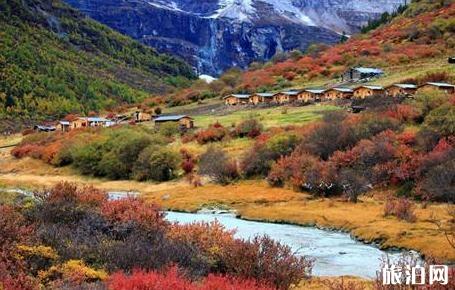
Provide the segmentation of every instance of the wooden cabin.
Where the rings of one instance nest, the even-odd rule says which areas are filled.
[[[394,84],[385,88],[387,95],[392,97],[405,96],[414,96],[417,90],[417,86],[413,84]]]
[[[224,98],[225,104],[228,105],[232,106],[237,105],[248,104],[250,101],[250,95],[244,94],[232,94],[225,97]]]
[[[351,68],[342,74],[342,81],[346,81],[355,82],[363,80],[365,80],[382,76],[384,73],[381,69],[377,68],[365,67],[353,67],[355,68]]]
[[[429,82],[425,84],[420,86],[418,89],[432,88],[441,90],[447,93],[447,94],[451,94],[455,93],[455,85],[450,84],[446,83],[433,82]]]
[[[70,121],[66,120],[59,121],[57,128],[58,131],[67,132],[75,129],[91,127],[109,127],[114,125],[116,123],[111,120],[105,118],[99,117],[80,117]]]
[[[273,101],[273,98],[274,94],[272,93],[256,93],[250,96],[250,103],[256,105],[260,103],[269,103]]]
[[[159,125],[165,123],[176,123],[178,124],[180,129],[190,129],[194,128],[194,119],[186,115],[170,115],[168,116],[160,116],[154,119],[155,127],[155,128],[159,128]]]
[[[152,119],[152,115],[148,113],[137,111],[136,111],[133,116],[134,121],[138,123],[143,122],[151,121]]]
[[[356,88],[353,90],[353,94],[354,98],[363,99],[370,96],[380,96],[385,95],[385,90],[382,86],[364,85],[365,86],[360,86]]]
[[[324,93],[324,98],[328,100],[343,99],[350,99],[353,95],[353,90],[349,88],[333,88],[326,90]]]
[[[297,101],[298,95],[299,95],[299,91],[284,91],[286,92],[281,92],[274,95],[273,98],[275,103],[280,104],[290,103],[296,101]]]
[[[314,102],[319,102],[323,100],[325,90],[323,89],[305,89],[298,94],[297,100],[305,103]]]

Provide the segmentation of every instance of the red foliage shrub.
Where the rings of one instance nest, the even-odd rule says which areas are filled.
[[[249,119],[243,121],[237,125],[232,135],[242,138],[244,137],[255,138],[261,135],[263,128],[262,124],[258,121],[254,119]]]
[[[29,242],[33,236],[33,227],[28,225],[24,217],[12,207],[0,205],[0,289],[21,289],[36,289],[37,285],[33,279],[27,275],[24,261],[20,257],[18,252],[17,245]]]
[[[109,199],[106,193],[91,186],[81,187],[74,183],[64,182],[60,182],[50,189],[50,190],[43,193],[37,193],[35,194],[38,198],[43,199],[49,204],[58,204],[64,202],[72,202],[92,207],[97,207],[105,203]]]
[[[144,290],[234,290],[270,290],[274,288],[268,287],[252,280],[245,280],[220,276],[211,275],[199,282],[191,282],[179,273],[177,267],[173,267],[162,273],[154,272],[146,272],[139,270],[134,271],[131,275],[128,276],[120,272],[112,275],[107,283],[108,289],[113,290],[127,290],[131,289]]]
[[[402,198],[400,199],[393,199],[389,198],[388,200],[387,198],[384,208],[384,216],[394,216],[401,220],[403,220],[411,223],[416,221],[416,217],[414,213],[414,208],[412,202],[407,199]]]
[[[418,119],[421,115],[414,106],[403,104],[399,104],[395,106],[394,106],[387,111],[385,113],[386,116],[396,119],[401,122],[412,122]]]
[[[217,142],[221,141],[226,138],[229,134],[228,130],[218,123],[217,123],[210,125],[208,129],[198,131],[196,134],[196,139],[199,144],[206,144],[212,142]]]
[[[156,204],[148,203],[141,199],[132,197],[128,197],[128,198],[104,202],[101,207],[101,211],[102,215],[112,222],[119,223],[135,222],[145,228],[155,230],[164,229],[168,224],[164,219],[164,214]]]

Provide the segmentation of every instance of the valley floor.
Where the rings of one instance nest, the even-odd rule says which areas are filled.
[[[146,199],[159,204],[167,209],[193,212],[205,207],[221,207],[234,209],[245,219],[314,226],[349,232],[360,240],[377,243],[381,248],[403,248],[416,250],[428,257],[432,257],[445,262],[455,262],[455,250],[450,247],[443,232],[438,229],[433,220],[445,223],[449,221],[449,204],[415,204],[417,220],[414,224],[400,221],[393,217],[383,217],[384,198],[391,192],[381,191],[364,197],[356,204],[346,202],[341,199],[313,199],[310,195],[295,192],[289,189],[271,188],[263,181],[245,181],[225,187],[211,184],[196,188],[191,186],[184,180],[157,184],[131,181],[110,181],[79,176],[69,168],[54,168],[39,161],[27,158],[16,160],[3,149],[0,160],[0,186],[10,188],[26,188],[31,189],[49,187],[61,181],[75,182],[90,185],[109,191],[129,191],[140,192]]]

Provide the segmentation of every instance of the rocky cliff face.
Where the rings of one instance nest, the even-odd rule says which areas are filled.
[[[188,0],[65,0],[70,4],[86,13],[93,18],[123,33],[131,36],[161,51],[179,55],[193,65],[199,73],[218,75],[224,70],[234,66],[245,67],[255,60],[268,60],[278,52],[287,51],[298,48],[303,50],[313,43],[334,43],[340,40],[340,32],[354,33],[370,19],[377,17],[385,11],[392,11],[406,1],[402,0],[207,0],[200,1]]]

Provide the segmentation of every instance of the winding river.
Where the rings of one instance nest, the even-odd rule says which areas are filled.
[[[348,275],[357,276],[365,278],[374,278],[380,267],[382,257],[388,255],[391,260],[396,260],[402,252],[394,251],[383,251],[374,246],[359,242],[352,238],[349,234],[318,229],[311,227],[305,227],[283,224],[279,224],[256,222],[239,219],[231,214],[207,214],[199,213],[195,214],[171,212],[167,212],[166,218],[170,221],[184,224],[189,223],[203,221],[208,222],[217,220],[228,229],[237,229],[236,237],[246,239],[251,238],[257,235],[267,235],[276,240],[291,247],[298,254],[305,255],[315,259],[315,264],[313,270],[313,274],[317,276],[335,276]]]

